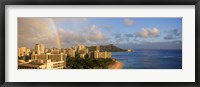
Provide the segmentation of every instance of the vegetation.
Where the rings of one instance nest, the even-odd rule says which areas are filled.
[[[17,58],[23,60],[27,62],[29,62],[27,61],[31,59],[31,57],[27,55],[20,57]]]
[[[114,64],[116,60],[115,60],[112,58],[106,58],[108,59],[102,58],[86,58],[84,59],[79,57],[73,58],[67,57],[66,60],[66,65],[68,69],[107,69],[110,64]]]

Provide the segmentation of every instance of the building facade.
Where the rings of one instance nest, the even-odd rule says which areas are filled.
[[[94,58],[111,58],[112,56],[111,57],[111,52],[103,52],[95,51],[94,54]]]
[[[18,48],[18,57],[23,57],[21,56],[29,55],[31,51],[32,50],[25,48],[27,47],[22,47]]]
[[[18,65],[18,69],[63,69],[64,67],[64,61],[61,61],[53,62],[50,60],[34,60],[28,63],[20,64]]]
[[[55,62],[64,61],[63,64],[65,68],[66,64],[66,60],[67,54],[59,53],[61,54],[55,54],[48,53],[44,54],[37,54],[31,55],[31,60],[51,60],[51,62]]]
[[[35,46],[35,50],[36,54],[41,54],[45,53],[45,48],[44,44],[36,44]]]
[[[71,57],[75,57],[75,50],[73,49],[69,49],[67,52],[67,54]]]

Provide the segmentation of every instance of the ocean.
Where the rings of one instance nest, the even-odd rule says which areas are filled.
[[[123,69],[182,69],[182,50],[135,50],[135,52],[112,52],[112,57],[123,63]]]

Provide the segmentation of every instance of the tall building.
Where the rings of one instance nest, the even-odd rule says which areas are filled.
[[[85,48],[85,46],[83,45],[79,45],[78,47],[78,51],[86,49]]]
[[[100,46],[96,46],[96,51],[100,51]]]
[[[112,57],[111,52],[103,52],[95,51],[94,54],[94,58],[111,58]]]
[[[18,57],[21,57],[26,55],[27,54],[26,47],[21,47],[19,48],[18,49]]]
[[[75,57],[75,50],[73,49],[69,49],[67,54],[71,57]]]
[[[107,51],[103,52],[100,52],[100,46],[96,46],[96,50],[94,52],[90,52],[89,55],[90,57],[97,58],[111,58],[112,56],[111,52],[105,52]]]
[[[45,48],[44,44],[36,44],[35,47],[36,54],[41,54],[45,53]]]
[[[28,55],[32,52],[31,51],[30,49],[26,49],[26,53],[25,51],[26,55]]]

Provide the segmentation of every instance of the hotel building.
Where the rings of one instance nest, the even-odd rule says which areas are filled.
[[[41,54],[45,53],[45,48],[44,44],[36,44],[35,46],[35,50],[36,54]]]
[[[107,51],[103,52],[100,52],[100,46],[96,46],[96,50],[94,52],[90,52],[89,55],[90,57],[97,58],[111,58],[112,56],[111,52],[105,52]]]
[[[61,69],[66,68],[66,60],[67,56],[72,57],[70,58],[75,58],[77,53],[79,54],[80,58],[85,58],[87,54],[88,56],[86,57],[93,58],[111,58],[111,52],[100,52],[100,46],[96,46],[93,51],[89,51],[89,48],[83,45],[80,45],[76,47],[67,49],[58,49],[54,48],[50,49],[46,48],[45,50],[45,46],[42,44],[36,44],[35,47],[35,49],[31,50],[24,47],[22,47],[18,48],[18,55],[19,57],[27,55],[31,58],[26,61],[25,59],[18,59],[18,69]],[[32,55],[29,55],[30,54]]]
[[[28,63],[19,64],[18,67],[18,69],[63,69],[64,67],[64,61],[61,61],[53,62],[50,60],[34,60]]]
[[[32,50],[25,48],[27,47],[22,47],[18,48],[18,57],[23,57],[21,56],[29,55],[31,51]]]

